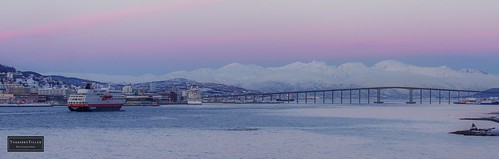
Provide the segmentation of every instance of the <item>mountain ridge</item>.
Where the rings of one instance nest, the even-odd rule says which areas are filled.
[[[338,66],[332,66],[320,61],[313,61],[308,63],[300,62],[296,62],[277,67],[264,67],[251,64],[247,65],[238,63],[232,63],[215,69],[211,68],[202,68],[190,71],[176,71],[171,73],[160,75],[128,76],[120,76],[119,80],[128,80],[133,83],[135,81],[141,82],[152,81],[157,81],[176,78],[183,78],[203,82],[217,83],[236,86],[248,89],[265,92],[284,91],[307,90],[361,87],[392,86],[402,86],[425,87],[457,89],[482,90],[494,87],[499,87],[499,75],[489,74],[479,70],[472,69],[454,70],[446,66],[432,67],[425,67],[406,64],[402,62],[394,60],[383,60],[371,66],[358,62],[353,62],[342,64]],[[100,75],[100,77],[109,77],[105,79],[116,79],[117,76],[104,76]]]

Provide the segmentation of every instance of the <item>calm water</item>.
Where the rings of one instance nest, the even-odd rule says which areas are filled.
[[[202,106],[127,107],[118,112],[71,112],[65,107],[37,108],[0,108],[0,135],[4,138],[0,142],[0,158],[87,158],[91,156],[95,158],[465,158],[481,156],[489,158],[499,158],[499,152],[494,151],[499,144],[497,137],[469,137],[447,134],[448,130],[462,126],[453,121],[411,120],[401,119],[334,117],[307,115],[289,115],[290,111],[330,109],[334,111],[337,106],[315,105],[204,105]],[[45,153],[7,153],[5,139],[11,135],[45,135]],[[351,109],[363,109],[372,106],[351,106]],[[447,112],[456,112],[450,108]],[[339,107],[343,109],[350,109],[343,106]],[[448,110],[447,106],[441,109]]]

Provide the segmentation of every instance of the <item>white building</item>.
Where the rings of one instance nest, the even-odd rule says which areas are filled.
[[[14,78],[14,74],[11,72],[7,72],[7,76],[6,74],[7,79],[13,79]]]
[[[48,88],[44,88],[42,89],[38,89],[38,94],[40,95],[57,96],[66,96],[70,94],[70,93],[69,89],[65,88],[57,89],[50,88],[46,89]]]
[[[131,85],[127,85],[123,87],[122,92],[124,94],[129,94],[133,93],[133,89],[132,89]]]
[[[149,92],[156,92],[157,91],[156,84],[152,82],[149,84]]]

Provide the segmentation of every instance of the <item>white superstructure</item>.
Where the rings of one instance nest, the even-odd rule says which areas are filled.
[[[187,92],[187,103],[189,104],[196,105],[200,105],[202,104],[202,100],[201,96],[202,98],[201,92],[197,86],[198,85],[192,85],[190,89]]]

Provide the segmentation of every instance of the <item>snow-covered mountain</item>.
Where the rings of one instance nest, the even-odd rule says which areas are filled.
[[[220,83],[239,86],[244,88],[258,90],[266,92],[300,90],[328,89],[335,88],[369,87],[382,86],[404,86],[425,87],[446,88],[465,89],[482,90],[493,87],[499,87],[499,76],[485,73],[481,71],[471,69],[467,69],[459,71],[453,70],[445,66],[437,67],[422,67],[405,64],[401,62],[392,60],[378,62],[373,67],[369,67],[361,63],[348,63],[338,66],[330,66],[323,62],[314,61],[310,63],[297,62],[280,67],[262,67],[254,65],[244,65],[236,63],[230,64],[218,69],[201,69],[188,72],[183,71],[171,73],[163,76],[160,78],[170,78],[179,77],[201,81]]]
[[[218,83],[237,86],[249,89],[267,92],[301,90],[327,89],[340,88],[365,87],[388,86],[403,86],[426,87],[481,90],[499,86],[499,76],[472,69],[454,70],[446,66],[436,67],[423,67],[406,64],[398,61],[390,60],[386,60],[378,63],[372,66],[367,66],[361,63],[347,63],[337,66],[331,66],[323,62],[314,61],[309,63],[296,62],[280,67],[263,67],[255,65],[246,65],[235,63],[227,65],[218,69],[204,68],[191,71],[180,71],[158,76],[151,75],[147,75],[135,77],[131,76],[125,77],[120,75],[119,80],[127,79],[131,82],[138,82],[179,78],[184,78],[202,82],[207,82]],[[113,76],[103,77],[107,79],[96,79],[89,76],[83,76],[87,78],[94,80],[105,81],[113,80]]]

